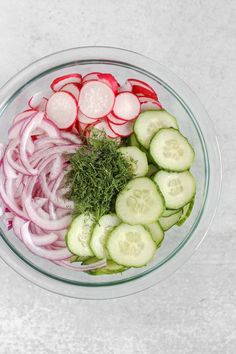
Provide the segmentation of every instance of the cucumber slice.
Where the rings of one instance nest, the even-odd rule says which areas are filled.
[[[158,167],[156,165],[150,164],[148,166],[148,171],[146,175],[147,177],[151,177],[152,175],[158,171]]]
[[[173,210],[171,209],[165,209],[165,210],[162,215],[162,217],[165,217],[170,216],[174,214],[175,214],[181,210],[182,209],[176,209],[178,210],[174,209]]]
[[[159,130],[153,138],[150,144],[150,153],[153,158],[158,166],[164,169],[172,171],[181,171],[188,170],[191,166],[194,160],[194,151],[192,147],[189,143],[187,139],[177,130],[173,128],[164,128]]]
[[[71,256],[69,260],[71,264],[72,263],[77,262],[82,262],[88,259],[88,257],[83,257],[75,255],[74,255],[72,256]]]
[[[195,199],[194,198],[189,202],[191,203],[189,203],[183,207],[182,212],[183,210],[181,217],[178,222],[177,225],[180,226],[185,222],[190,215],[192,211],[194,204]]]
[[[90,215],[82,214],[80,215],[74,219],[69,228],[66,237],[66,243],[69,250],[74,254],[82,257],[86,257],[93,256],[93,253],[89,245],[89,243],[94,222],[93,217]]]
[[[118,264],[111,260],[108,260],[107,263],[108,264],[104,267],[88,271],[89,274],[94,275],[98,275],[96,276],[103,275],[110,275],[114,274],[121,273],[128,269],[128,268]]]
[[[153,257],[155,253],[157,247],[150,234],[142,225],[137,225],[119,224],[111,233],[109,237],[106,245],[109,253],[113,261],[124,266],[129,267],[141,267],[146,265]]]
[[[148,170],[148,163],[147,158],[145,153],[143,152],[138,148],[134,146],[130,146],[128,147],[123,147],[119,148],[119,150],[132,165],[133,166],[134,174],[136,177],[140,177],[145,176]]]
[[[140,145],[134,133],[129,137],[129,144],[130,146],[134,146],[139,148],[140,146]]]
[[[164,238],[164,232],[162,228],[159,223],[160,222],[157,222],[150,224],[146,226],[146,227],[150,233],[153,240],[156,242],[156,243],[158,247],[163,240]]]
[[[130,181],[123,190],[119,194],[116,200],[116,213],[121,220],[132,225],[139,224],[149,224],[155,222],[161,215],[164,209],[164,200],[155,183],[148,178],[144,177],[140,177]]]
[[[161,217],[159,220],[161,226],[164,231],[166,231],[168,230],[178,222],[181,217],[182,213],[182,210],[181,210],[175,214],[171,215],[167,217]]]
[[[172,127],[178,129],[178,125],[175,117],[163,110],[158,110],[160,111],[146,111],[140,114],[136,121],[134,125],[134,131],[138,141],[141,144],[147,149],[148,149],[152,138],[159,129],[164,128]]]
[[[98,259],[109,258],[109,256],[106,251],[104,247],[105,242],[107,237],[111,231],[114,227],[119,225],[121,221],[120,220],[115,214],[109,214],[102,216],[93,230],[91,239],[90,244],[90,246],[94,254]]]
[[[158,171],[153,179],[159,187],[164,197],[166,205],[166,208],[173,209],[177,209],[181,208],[185,205],[190,202],[190,200],[194,197],[196,190],[196,184],[194,176],[188,171],[182,172],[176,172]]]

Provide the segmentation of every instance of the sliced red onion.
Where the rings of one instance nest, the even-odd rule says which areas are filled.
[[[48,250],[44,248],[38,246],[34,244],[32,237],[32,236],[29,230],[29,226],[30,222],[26,222],[21,228],[20,230],[22,239],[24,243],[32,253],[36,254],[36,255],[46,259],[51,260],[57,261],[67,259],[71,256],[71,254],[67,248],[62,248],[58,250]]]
[[[29,123],[26,126],[23,131],[20,144],[20,152],[21,160],[24,166],[30,174],[34,175],[38,174],[38,170],[33,168],[32,167],[28,159],[26,151],[27,144],[30,136],[31,132],[41,124],[43,120],[44,114],[44,113],[39,112],[41,113],[38,113],[30,119]]]
[[[47,197],[53,202],[53,204],[61,208],[69,210],[73,210],[74,208],[74,204],[73,202],[68,200],[64,200],[58,197],[53,193],[50,190],[47,183],[45,174],[43,174],[40,176],[41,180],[42,189]],[[62,178],[64,178],[63,174],[62,176],[61,174]]]
[[[33,207],[31,197],[30,195],[24,202],[24,205],[27,212],[29,216],[30,220],[40,227],[41,227],[46,230],[54,231],[63,229],[68,227],[71,221],[71,216],[67,216],[60,218],[62,219],[54,220],[47,220],[40,216]]]
[[[6,158],[8,162],[8,163],[12,168],[13,169],[18,172],[22,174],[26,174],[27,175],[29,174],[27,169],[24,168],[24,166],[20,165],[15,161],[14,160],[12,156],[13,152],[18,150],[9,148],[6,151]]]
[[[71,143],[80,145],[83,144],[82,140],[77,136],[79,135],[74,134],[69,132],[61,131],[61,136],[66,139],[70,141]]]
[[[7,207],[18,216],[24,218],[22,219],[28,220],[28,218],[26,214],[19,208],[15,200],[12,200],[11,197],[6,194],[4,183],[4,178],[1,171],[0,176],[0,194],[3,201],[6,207]]]
[[[33,114],[34,115],[36,112],[37,114],[37,111],[33,109],[27,109],[29,110],[25,110],[25,111],[20,113],[14,118],[13,125],[14,125],[19,122],[23,119],[27,118],[31,118]]]

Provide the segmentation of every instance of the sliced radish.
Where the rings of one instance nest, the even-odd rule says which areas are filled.
[[[88,124],[92,124],[98,121],[96,120],[98,119],[90,118],[88,117],[81,112],[79,110],[78,115],[78,119],[80,123]]]
[[[83,83],[84,83],[88,81],[95,80],[99,79],[98,78],[98,74],[102,74],[99,72],[92,72],[87,74],[83,77],[82,82]]]
[[[75,83],[80,84],[82,80],[82,76],[81,75],[77,73],[72,73],[74,74],[70,74],[64,75],[53,80],[53,81],[50,86],[53,91],[56,92],[60,90],[61,88],[67,84],[71,83]]]
[[[153,102],[147,102],[141,103],[141,112],[149,110],[161,110],[162,108],[162,106],[158,103],[160,102],[155,101],[151,101]]]
[[[79,85],[74,83],[70,83],[65,85],[59,90],[62,91],[63,91],[71,93],[76,99],[77,101],[79,98],[79,91],[80,93]]]
[[[127,82],[128,82],[132,85],[132,89],[133,93],[138,94],[142,94],[148,97],[155,99],[157,99],[157,95],[154,89],[148,84],[140,80],[136,79],[128,79]]]
[[[139,100],[133,93],[129,92],[121,92],[123,93],[119,93],[116,97],[115,102],[113,109],[113,112],[116,117],[124,120],[129,121],[134,119],[139,115],[140,111],[140,104]]]
[[[61,129],[65,129],[71,127],[77,118],[78,110],[77,102],[76,101],[73,95],[67,92],[55,92],[49,99],[46,108],[46,113],[48,118],[55,123],[57,127]]]
[[[125,84],[119,87],[118,91],[119,93],[124,92],[132,92],[132,87],[131,83],[127,82]]]
[[[114,116],[114,114],[110,113],[107,115],[107,120],[112,123],[118,125],[126,124],[128,122],[126,121],[122,119],[122,120]]]
[[[110,128],[117,136],[122,137],[126,137],[132,134],[133,132],[133,123],[131,122],[127,122],[126,124],[120,125],[113,124],[108,121],[109,126]]]
[[[118,92],[119,85],[117,81],[114,76],[108,73],[106,73],[92,72],[92,73],[85,75],[83,79],[83,83],[93,80],[96,80],[101,81],[109,85],[115,94]]]
[[[39,105],[43,97],[44,97],[42,92],[39,92],[37,93],[32,96],[31,97],[28,102],[28,106],[32,109],[37,109],[37,108]]]
[[[118,136],[119,135],[115,133],[110,127],[108,123],[104,120],[103,120],[99,122],[93,125],[94,126],[90,126],[85,130],[87,131],[91,131],[92,128],[95,128],[101,131],[104,131],[107,136],[111,138],[117,138]]]
[[[97,119],[105,116],[110,113],[113,107],[115,98],[114,92],[112,90],[108,85],[100,81],[91,80],[85,83],[82,87],[80,92],[79,101],[79,107],[81,112],[88,117]]]

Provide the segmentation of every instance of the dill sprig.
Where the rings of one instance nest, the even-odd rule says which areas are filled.
[[[69,187],[69,198],[74,201],[75,207],[74,214],[76,216],[82,213],[92,213],[96,221],[103,215],[114,210],[115,200],[117,195],[125,186],[129,180],[133,178],[133,170],[132,163],[126,160],[122,154],[118,150],[119,146],[117,142],[110,139],[94,129],[92,132],[91,137],[87,139],[87,145],[79,149],[70,159],[71,167],[67,175],[67,184]]]

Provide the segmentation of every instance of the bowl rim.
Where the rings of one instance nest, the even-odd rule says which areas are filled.
[[[213,195],[215,200],[213,209],[211,205],[210,214],[205,232],[199,236],[195,234],[193,238],[188,236],[159,264],[138,275],[117,282],[93,284],[75,284],[70,281],[65,284],[61,284],[62,280],[44,272],[40,274],[40,269],[36,268],[32,263],[24,259],[18,254],[14,250],[1,231],[1,235],[0,242],[1,246],[0,251],[0,257],[12,268],[25,278],[45,289],[49,290],[56,293],[78,298],[97,299],[111,298],[124,296],[141,291],[159,282],[178,269],[196,250],[206,235],[210,227],[218,206],[220,196],[222,176],[222,168],[220,151],[218,141],[214,129],[213,123],[198,98],[184,81],[180,79],[173,73],[162,65],[155,61],[137,52],[115,47],[105,46],[85,46],[68,49],[50,54],[31,63],[10,79],[0,90],[0,115],[4,111],[14,97],[20,93],[24,86],[37,78],[48,74],[48,70],[52,71],[58,68],[68,66],[76,61],[66,62],[60,62],[62,58],[65,54],[67,59],[76,53],[85,57],[91,55],[99,58],[94,60],[99,60],[103,62],[109,62],[108,59],[100,59],[104,57],[114,56],[110,61],[125,64],[126,60],[121,62],[114,59],[116,57],[122,60],[123,55],[130,60],[132,68],[139,69],[149,76],[157,78],[157,76],[141,67],[156,67],[160,71],[165,78],[165,81],[158,77],[159,81],[166,85],[179,101],[187,112],[190,117],[192,116],[197,132],[201,134],[201,143],[203,140],[207,158],[205,162],[209,165],[208,151],[202,131],[199,126],[193,113],[182,96],[182,94],[187,95],[189,101],[194,100],[210,125],[214,136],[214,153],[218,164],[217,168],[218,172],[216,183],[216,188]],[[192,234],[197,227],[205,208],[209,190],[208,191],[210,175],[207,175],[207,186],[204,198],[204,204],[198,215],[199,221],[194,223],[188,235]],[[52,68],[47,61],[53,60],[58,59],[60,63]],[[44,66],[44,71],[32,78],[32,73],[37,67],[37,71],[41,71]],[[140,67],[137,67],[131,63],[141,61],[146,61],[141,63]],[[19,88],[12,95],[12,93],[17,80]],[[172,79],[178,87],[177,92],[173,89]],[[159,268],[159,277],[155,271]],[[86,60],[92,62],[91,58]],[[81,63],[81,60],[77,61],[77,63]],[[210,166],[208,166],[210,172]]]

